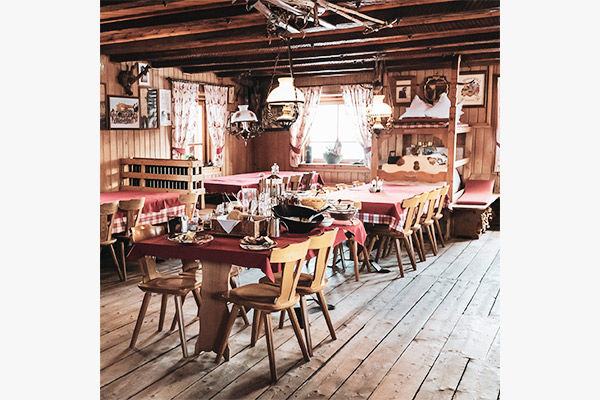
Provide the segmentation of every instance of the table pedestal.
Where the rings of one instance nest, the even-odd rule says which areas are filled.
[[[231,263],[223,263],[206,261],[202,261],[202,280],[201,297],[202,301],[199,318],[199,333],[195,347],[195,353],[196,355],[203,351],[217,351],[224,338],[229,312],[226,301],[222,298],[222,294],[231,289],[229,279],[231,267]]]

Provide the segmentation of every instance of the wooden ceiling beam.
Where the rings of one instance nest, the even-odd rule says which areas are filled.
[[[457,46],[445,49],[440,49],[436,51],[415,51],[404,53],[398,53],[384,57],[386,65],[396,65],[396,63],[412,59],[435,58],[439,58],[450,57],[455,54],[478,54],[495,53],[499,52],[499,47],[497,42],[484,45],[464,46]],[[342,59],[335,57],[325,60],[310,60],[302,61],[294,60],[293,65],[294,71],[317,71],[323,68],[327,68],[331,69],[342,65],[345,69],[349,65],[361,65],[373,63],[374,64],[376,57],[369,56]],[[183,68],[184,72],[193,73],[211,72],[220,73],[228,71],[236,71],[240,73],[248,72],[252,75],[260,71],[274,72],[275,59],[268,63],[240,64],[240,63],[225,65],[192,67]],[[278,68],[284,70],[288,68],[289,64],[287,60],[278,63]]]
[[[349,48],[340,53],[339,49],[322,49],[310,51],[295,52],[293,56],[294,63],[309,60],[345,58],[380,55],[384,57],[388,54],[401,53],[413,51],[437,50],[447,48],[462,48],[479,44],[500,44],[499,33],[492,34],[463,37],[449,38],[440,42],[422,41],[393,44],[362,46]],[[268,53],[242,54],[223,53],[223,55],[214,54],[210,57],[178,59],[173,60],[155,61],[151,64],[155,68],[161,68],[177,66],[219,66],[231,64],[239,65],[261,63],[273,63],[275,58],[273,54]],[[283,63],[288,63],[286,59]]]
[[[251,13],[230,18],[218,18],[202,20],[185,23],[160,25],[143,28],[133,28],[116,31],[102,32],[100,36],[101,45],[140,41],[151,39],[180,36],[203,33],[227,29],[231,27],[239,28],[260,25],[265,25],[264,17],[257,13]],[[496,17],[500,15],[499,7],[451,13],[414,16],[402,18],[398,21],[394,28],[416,25],[431,24]],[[323,27],[316,27],[297,34],[290,34],[291,38],[306,38],[328,29]],[[343,29],[335,29],[339,33],[363,32],[364,27],[352,24]]]
[[[152,17],[159,15],[166,15],[178,13],[182,13],[204,9],[230,5],[231,0],[222,0],[218,1],[212,0],[170,0],[166,6],[160,1],[152,0],[148,0],[129,2],[119,0],[113,1],[106,1],[100,0],[100,23],[108,23]]]
[[[376,45],[382,46],[386,45],[463,36],[498,34],[500,29],[499,24],[494,26],[449,30],[434,32],[410,34],[395,34],[397,30],[388,30],[385,35],[381,34],[365,37],[365,35],[347,35],[333,34],[310,38],[300,41],[291,41],[291,49],[296,53],[323,48],[328,49],[338,49],[342,52],[349,51],[349,48]],[[195,48],[189,47],[183,50],[151,51],[118,53],[111,56],[111,60],[118,62],[145,60],[169,60],[245,54],[269,54],[273,56],[278,53],[288,51],[286,46],[253,43],[251,44],[237,44],[203,47],[205,48]],[[248,37],[252,36],[252,33],[248,33]]]

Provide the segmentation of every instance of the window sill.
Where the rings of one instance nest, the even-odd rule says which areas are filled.
[[[354,170],[363,172],[371,170],[369,169],[362,164],[338,163],[340,164],[315,163],[300,163],[296,169],[309,171],[314,170],[337,170],[341,169],[348,170]]]

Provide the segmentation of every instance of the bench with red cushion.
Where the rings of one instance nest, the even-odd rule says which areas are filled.
[[[494,180],[466,180],[464,192],[455,202],[456,205],[467,205],[484,206],[489,205],[490,201],[493,197],[493,192]]]

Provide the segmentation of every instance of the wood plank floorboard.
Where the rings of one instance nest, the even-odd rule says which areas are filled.
[[[143,296],[137,287],[141,274],[137,262],[127,264],[128,281],[121,282],[109,254],[101,253],[100,288],[100,394],[101,399],[304,399],[458,399],[500,399],[500,231],[488,231],[477,240],[452,239],[433,256],[428,245],[426,261],[417,263],[417,271],[412,270],[406,251],[402,248],[405,277],[399,278],[395,251],[378,261],[380,266],[391,271],[386,274],[361,272],[360,281],[355,283],[352,263],[346,248],[346,270],[327,268],[329,284],[325,291],[326,301],[336,309],[329,311],[338,339],[333,341],[318,305],[308,300],[313,356],[309,362],[303,360],[295,335],[287,318],[282,329],[277,329],[279,314],[273,314],[275,356],[279,380],[271,385],[264,329],[255,347],[249,347],[251,328],[237,318],[230,338],[231,360],[214,364],[214,352],[183,358],[177,330],[169,331],[174,312],[174,301],[169,300],[163,331],[157,331],[161,297],[153,296],[135,349],[130,349],[129,345]],[[197,307],[190,295],[183,305],[188,352],[192,354],[198,332]],[[244,269],[239,279],[240,285],[255,282],[263,275],[259,269]],[[181,265],[178,260],[166,260],[158,264],[162,273],[175,273]]]

